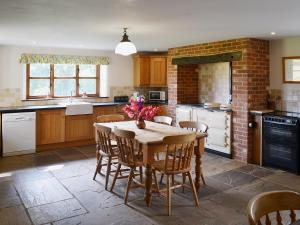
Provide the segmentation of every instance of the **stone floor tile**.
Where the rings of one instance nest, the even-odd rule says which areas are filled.
[[[251,164],[250,164],[243,166],[237,169],[240,171],[260,178],[268,176],[273,174],[277,171],[275,170],[266,168]]]
[[[155,224],[151,219],[141,215],[133,210],[129,207],[123,207],[125,206],[121,207],[115,207],[104,209],[98,209],[97,211],[79,216],[67,219],[60,221],[54,223],[54,225],[95,225],[134,225],[132,224],[141,225],[155,225]]]
[[[16,184],[16,188],[26,208],[32,207],[40,205],[54,202],[67,199],[72,198],[72,195],[54,178],[49,178],[51,179],[46,179],[34,181],[25,182]]]
[[[224,206],[225,207],[231,208],[235,210],[240,212],[241,214],[245,214],[246,210],[246,208],[250,199],[256,195],[261,193],[264,192],[276,190],[282,190],[285,188],[281,186],[270,182],[268,182],[261,180],[256,180],[250,184],[246,184],[242,186],[240,186],[209,196],[208,199]]]
[[[86,146],[75,148],[77,150],[84,154],[86,157],[91,158],[96,158],[96,145],[89,145],[91,146]]]
[[[80,192],[79,193],[75,193],[75,196],[86,209],[91,212],[92,211],[103,208],[111,208],[111,207],[120,205],[124,203],[124,200],[112,193],[103,189],[104,190],[98,191],[93,191],[89,190]]]
[[[33,223],[38,225],[60,220],[78,215],[79,215],[83,214],[87,212],[80,204],[76,199],[70,199],[62,201],[39,206],[28,209],[29,214],[33,222]]]
[[[80,176],[83,175],[89,175],[93,174],[96,166],[96,160],[90,159],[85,159],[83,160],[70,162],[64,163],[61,164],[56,167],[50,168],[51,172],[55,177],[59,179],[63,179]]]
[[[21,201],[13,185],[13,183],[8,181],[9,182],[2,182],[0,185],[0,208],[5,208],[20,205],[21,203]]]
[[[300,192],[300,177],[297,175],[291,173],[280,171],[279,171],[274,174],[273,175],[262,178],[262,179],[279,184],[289,189],[296,190],[294,191]]]
[[[72,193],[80,192],[89,190],[94,191],[100,191],[104,189],[104,179],[102,176],[98,176],[96,180],[94,182],[93,178],[93,174],[89,174],[87,175],[79,176],[65,179],[61,180],[61,181],[68,190]]]
[[[19,205],[21,206],[17,206],[0,209],[0,224],[3,225],[30,225],[32,224],[28,216],[27,215],[25,210],[23,206]]]
[[[223,173],[212,176],[212,178],[224,183],[228,185],[230,185],[234,187],[250,183],[255,180],[257,179],[257,178],[251,175],[243,173],[237,170],[230,170],[232,171],[223,172]]]
[[[74,148],[68,148],[64,149],[60,149],[55,151],[56,154],[62,159],[66,161],[80,160],[88,158],[83,154],[83,153],[79,151]]]

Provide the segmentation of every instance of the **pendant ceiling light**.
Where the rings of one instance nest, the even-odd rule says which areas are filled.
[[[135,46],[128,38],[127,31],[126,33],[127,28],[122,28],[124,29],[124,33],[121,42],[116,46],[115,51],[115,53],[118,54],[125,56],[127,56],[136,53],[137,51]]]

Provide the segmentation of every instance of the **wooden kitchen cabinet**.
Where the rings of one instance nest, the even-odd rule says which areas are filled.
[[[167,86],[167,56],[165,55],[135,55],[133,59],[134,63],[134,86],[137,87],[163,87]]]
[[[146,87],[150,85],[150,58],[147,56],[134,56],[134,61],[133,59],[134,65],[134,86],[138,87],[142,87],[146,86]]]
[[[153,87],[162,87],[167,86],[167,76],[166,61],[166,57],[151,57],[150,60],[150,86]]]
[[[36,135],[37,145],[43,145],[48,144],[61,143],[65,141],[65,112],[64,108],[59,110],[43,110],[37,111],[36,116],[36,127],[37,131]]]
[[[66,142],[76,141],[89,140],[94,138],[94,129],[93,124],[94,122],[93,115],[77,115],[73,116],[66,116]]]

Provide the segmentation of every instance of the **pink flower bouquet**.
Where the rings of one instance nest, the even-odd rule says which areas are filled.
[[[130,100],[130,104],[125,106],[124,106],[122,110],[129,116],[127,117],[137,120],[152,120],[156,114],[160,111],[160,107],[150,105],[148,106],[144,106],[144,102],[145,100],[144,96],[139,96],[136,98],[132,97]]]

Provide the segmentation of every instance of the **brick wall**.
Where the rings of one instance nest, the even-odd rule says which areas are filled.
[[[251,161],[252,143],[252,139],[251,131],[248,127],[250,109],[262,109],[267,107],[267,90],[266,88],[269,84],[269,42],[265,40],[261,40],[249,38],[238,39],[216,42],[172,48],[168,50],[168,73],[169,111],[175,119],[175,109],[177,103],[196,103],[198,100],[198,79],[196,69],[197,65],[172,65],[172,57],[200,56],[211,55],[229,52],[242,51],[242,60],[232,62],[233,93],[232,97],[233,121],[233,157],[243,161]]]

